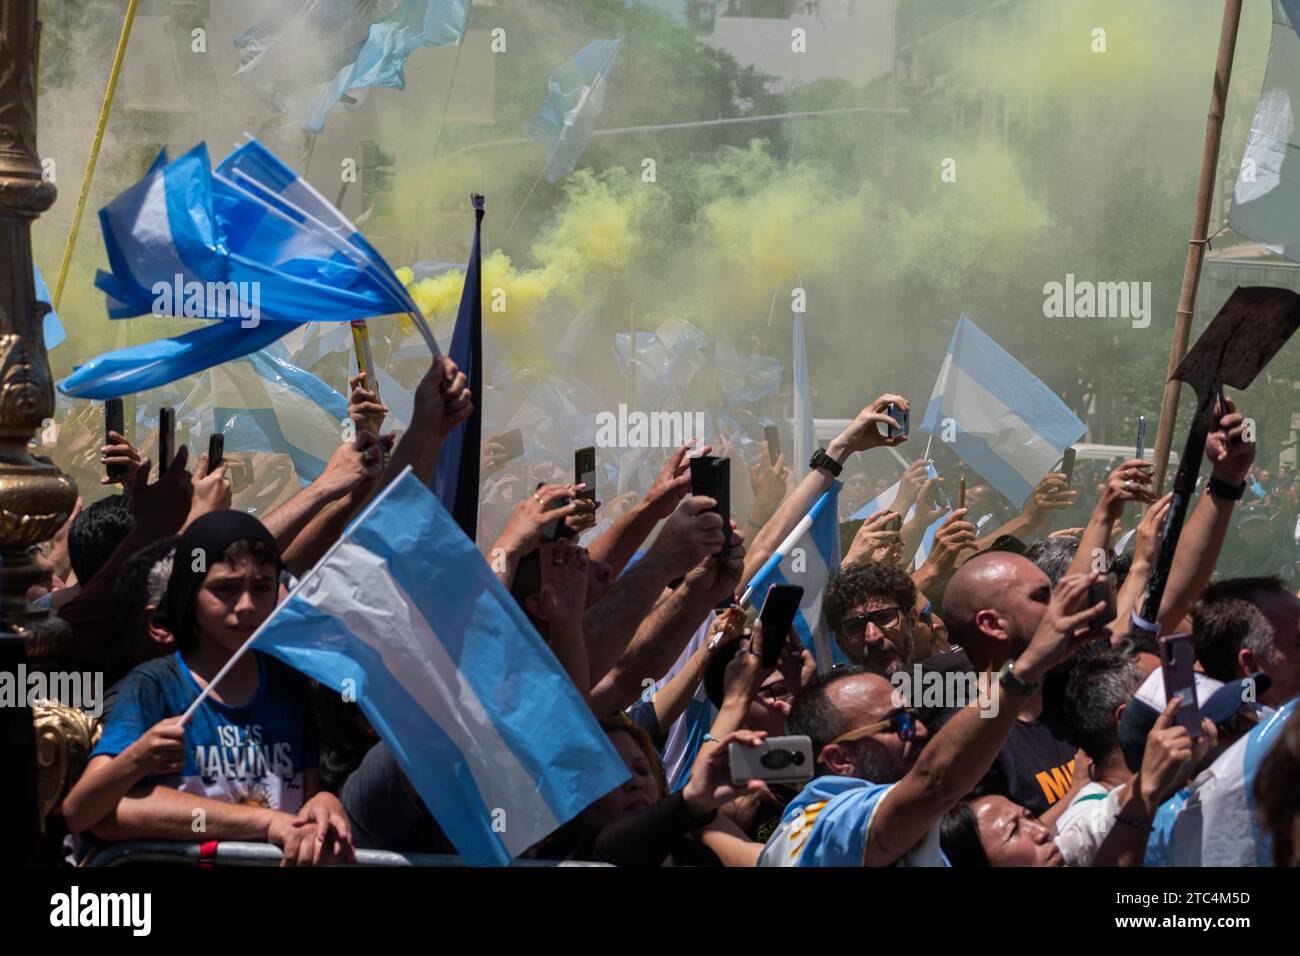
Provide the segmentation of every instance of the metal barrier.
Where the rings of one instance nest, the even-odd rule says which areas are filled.
[[[110,867],[133,865],[199,865],[203,863],[218,866],[249,867],[273,867],[281,864],[282,850],[273,844],[245,842],[218,842],[214,853],[201,857],[199,843],[164,841],[127,841],[110,845],[97,852],[87,866]],[[380,850],[356,849],[356,866],[395,867],[463,867],[467,865],[460,856],[410,853],[406,854]],[[514,860],[511,867],[611,867],[610,864],[582,861]]]

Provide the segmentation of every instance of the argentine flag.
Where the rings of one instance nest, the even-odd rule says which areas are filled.
[[[1160,807],[1153,822],[1154,830],[1149,839],[1144,865],[1186,867],[1257,866],[1270,868],[1273,864],[1272,841],[1256,820],[1255,785],[1261,761],[1278,739],[1300,705],[1299,697],[1290,701],[1221,753],[1212,764],[1179,793]]]
[[[539,112],[524,123],[523,131],[526,136],[551,147],[542,174],[552,184],[572,172],[593,135],[596,119],[602,107],[606,86],[621,44],[621,39],[599,39],[589,43],[570,60],[555,69],[549,78],[547,96]]]
[[[1086,432],[1086,427],[1052,390],[962,313],[957,324],[919,430],[945,438],[947,419],[956,426],[948,446],[1019,508],[1065,450]]]
[[[204,373],[178,409],[178,421],[196,425],[199,436],[224,432],[226,451],[244,453],[265,452],[289,454],[300,481],[306,484],[318,478],[342,442],[344,420],[348,418],[347,399],[316,376],[289,362],[281,342],[239,360],[218,366]]]
[[[820,672],[826,672],[835,664],[849,662],[828,632],[822,610],[824,590],[832,577],[839,573],[840,557],[837,501],[842,482],[834,481],[785,540],[749,581],[743,603],[750,601],[760,609],[770,585],[796,584],[805,588],[800,609],[794,620],[795,631],[806,648],[813,654]]]
[[[338,691],[349,690],[447,836],[470,865],[504,865],[629,778],[628,771],[567,675],[475,547],[425,485],[408,468],[373,501],[253,637],[250,644]]]

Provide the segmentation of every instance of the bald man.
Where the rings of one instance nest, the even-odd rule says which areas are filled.
[[[944,595],[943,615],[956,651],[930,658],[920,668],[944,674],[998,672],[1004,665],[1022,655],[1040,624],[1053,593],[1048,576],[1024,557],[1008,552],[987,552],[968,560],[953,576]],[[1074,759],[1078,748],[1056,714],[1044,714],[1042,686],[1020,701],[1018,717],[983,783],[989,792],[1001,794],[1052,822],[1067,805],[1074,789]],[[921,716],[934,730],[944,725],[962,702],[945,700],[941,706],[921,708]]]

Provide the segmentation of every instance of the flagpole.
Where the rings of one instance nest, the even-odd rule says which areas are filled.
[[[1187,350],[1198,285],[1207,238],[1207,228],[1214,196],[1214,182],[1221,140],[1226,98],[1229,85],[1242,4],[1242,0],[1225,0],[1221,32],[1206,128],[1194,218],[1175,321],[1168,372],[1154,453],[1154,494],[1160,495],[1166,473],[1178,408],[1181,382],[1173,377]]]
[[[319,571],[347,539],[347,530],[330,547],[315,565],[299,579],[298,583],[285,599],[272,612],[217,673],[179,719],[179,725],[183,727],[188,723],[198,708],[218,684],[246,653],[275,618],[277,612],[289,603]],[[408,464],[396,478],[389,483],[365,505],[361,512],[348,526],[349,530],[364,521],[375,508],[412,468]]]
[[[58,310],[77,237],[108,119],[139,0],[130,0],[127,9],[111,69],[78,199],[76,205],[52,297],[52,306]]]

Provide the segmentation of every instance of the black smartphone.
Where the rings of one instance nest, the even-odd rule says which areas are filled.
[[[541,534],[547,541],[554,542],[564,538],[574,537],[575,533],[561,518],[557,517],[546,524],[541,530]],[[550,511],[562,508],[570,503],[572,499],[568,496],[564,496],[554,503]],[[545,483],[538,483],[537,490],[545,487]]]
[[[114,440],[108,437],[110,432],[116,432],[126,438],[124,403],[120,397],[104,401],[105,417],[105,444],[115,444]],[[126,465],[108,465],[105,470],[110,480],[116,480],[122,477],[126,472]]]
[[[774,466],[781,452],[780,448],[779,431],[775,425],[770,425],[764,427],[764,435],[768,447],[770,464]]]
[[[1093,618],[1089,623],[1089,630],[1095,633],[1100,632],[1107,623],[1115,619],[1116,609],[1115,589],[1109,575],[1104,575],[1101,581],[1089,585],[1087,599],[1089,607],[1093,607],[1098,603],[1104,601],[1106,605],[1106,611]]]
[[[1072,476],[1074,468],[1076,456],[1076,449],[1072,446],[1064,450],[1061,468],[1061,472],[1065,475],[1066,487],[1069,488],[1072,482]]]
[[[910,423],[910,415],[908,410],[891,402],[886,405],[885,414],[898,423],[897,429],[891,425],[887,427],[887,436],[891,438],[909,435]]]
[[[208,449],[207,468],[208,474],[211,474],[216,468],[220,467],[224,460],[224,433],[215,433],[210,436]]]
[[[724,541],[718,557],[725,556],[729,550],[731,533],[730,522],[730,459],[711,456],[698,456],[690,460],[692,494],[711,497],[717,501],[717,505],[713,510],[722,517]]]
[[[585,483],[586,488],[578,494],[579,498],[596,501],[596,450],[594,446],[576,450],[574,471],[575,475],[575,483]]]
[[[1144,460],[1147,423],[1145,415],[1139,417],[1138,433],[1135,458]]]
[[[796,585],[771,585],[767,592],[759,617],[763,629],[762,664],[763,668],[774,668],[777,663],[803,596],[804,588]]]
[[[898,514],[886,521],[885,530],[891,532],[900,532],[903,524],[903,518]]]
[[[496,442],[501,445],[507,455],[503,461],[509,461],[522,456],[524,452],[522,433],[520,429],[514,429],[490,440]]]
[[[1173,634],[1158,639],[1167,702],[1177,695],[1182,697],[1182,702],[1175,714],[1175,723],[1186,728],[1193,739],[1201,736],[1199,705],[1196,692],[1194,668],[1195,654],[1191,634]]]
[[[158,473],[160,477],[166,473],[175,455],[175,410],[171,407],[163,407],[160,412],[159,463]]]

